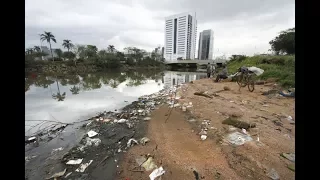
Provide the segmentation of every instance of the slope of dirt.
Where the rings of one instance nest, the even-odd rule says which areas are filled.
[[[168,105],[163,105],[152,113],[152,118],[149,123],[146,136],[152,140],[145,146],[138,145],[132,148],[126,153],[123,161],[120,167],[122,171],[119,179],[149,179],[148,175],[153,171],[141,172],[130,171],[137,166],[135,158],[141,155],[150,154],[154,156],[155,162],[158,166],[163,166],[166,172],[161,179],[196,179],[192,171],[195,170],[199,173],[200,179],[271,179],[266,175],[271,168],[275,169],[279,175],[280,179],[294,179],[294,172],[286,167],[293,163],[279,155],[284,152],[289,153],[294,153],[295,139],[295,135],[294,124],[291,124],[285,117],[292,116],[294,120],[294,106],[295,100],[291,98],[275,97],[269,98],[260,94],[264,91],[269,90],[270,86],[256,86],[256,90],[252,93],[246,88],[242,88],[239,93],[237,83],[231,82],[213,83],[211,79],[202,79],[183,86],[178,92],[179,100],[179,104],[192,102],[193,106],[189,108],[184,112],[178,107],[173,109],[166,123],[165,123],[169,110]],[[231,116],[243,121],[256,124],[256,128],[249,129],[248,132],[254,140],[243,145],[239,146],[232,146],[223,141],[225,135],[229,134],[230,126],[221,123],[222,121]],[[211,126],[208,130],[208,137],[205,141],[201,141],[199,133],[201,129],[203,120],[209,120]],[[206,91],[207,94],[212,94],[218,91],[212,99],[201,96],[195,96],[193,92]],[[224,89],[224,86],[228,86],[231,90],[227,91],[219,91]],[[188,122],[190,118],[195,118],[196,122]]]

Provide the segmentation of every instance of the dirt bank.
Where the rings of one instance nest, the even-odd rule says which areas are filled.
[[[294,164],[294,163],[280,156],[281,153],[294,153],[295,149],[295,126],[293,122],[286,119],[288,116],[295,117],[294,108],[295,100],[292,98],[286,98],[278,96],[263,96],[262,92],[269,90],[273,87],[263,85],[257,86],[255,91],[251,93],[247,88],[243,88],[239,93],[237,84],[233,82],[214,83],[209,79],[202,79],[183,86],[178,91],[177,96],[181,97],[178,102],[180,105],[191,102],[193,106],[188,108],[184,113],[180,107],[175,107],[171,113],[168,105],[164,105],[152,112],[150,121],[148,125],[147,136],[152,140],[145,146],[138,145],[131,148],[125,155],[120,167],[122,171],[118,179],[149,179],[149,174],[153,171],[145,172],[139,172],[131,170],[137,166],[135,159],[141,155],[149,154],[153,155],[154,160],[158,167],[162,166],[166,172],[161,179],[195,179],[194,170],[199,174],[199,178],[204,179],[271,179],[267,176],[273,168],[281,179],[294,179],[295,173],[286,166]],[[257,125],[256,127],[247,130],[253,140],[242,145],[238,146],[231,145],[225,141],[227,135],[233,131],[237,131],[241,132],[241,128],[233,130],[232,126],[221,123],[230,116],[244,122]],[[204,129],[203,120],[209,120],[209,126],[207,127],[207,139],[203,141],[200,138],[199,132]],[[194,92],[199,92],[206,91],[212,98],[194,95]],[[228,86],[231,90],[223,91],[224,86]],[[166,124],[165,121],[169,115],[169,117]]]

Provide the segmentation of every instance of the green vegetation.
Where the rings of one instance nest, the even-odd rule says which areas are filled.
[[[268,43],[271,45],[271,49],[276,55],[273,56],[269,55],[261,55],[250,57],[243,55],[232,55],[229,62],[227,63],[228,69],[231,74],[235,73],[241,66],[248,66],[246,67],[254,66],[263,69],[264,73],[258,77],[264,80],[270,78],[274,78],[284,87],[295,87],[295,55],[294,57],[295,51],[295,28],[292,28],[285,31],[280,32],[279,36],[276,37]]]
[[[277,55],[282,54],[291,54],[289,55],[295,54],[295,28],[292,28],[281,32],[279,35],[269,42],[269,43],[271,46],[271,50],[275,52]]]
[[[260,56],[246,57],[244,60],[240,61],[234,60],[236,61],[229,61],[227,65],[228,67],[229,73],[233,74],[234,73],[242,66],[248,66],[246,67],[254,66],[260,68],[264,70],[264,73],[260,76],[259,76],[261,79],[276,78],[280,84],[284,87],[295,86],[295,56],[291,56],[287,55],[289,56]]]
[[[71,41],[67,39],[63,40],[62,45],[63,49],[64,48],[68,50],[64,52],[60,49],[55,49],[54,51],[57,56],[58,57],[54,57],[52,52],[51,43],[52,41],[56,43],[57,42],[54,35],[50,32],[43,32],[45,33],[40,35],[40,41],[47,41],[50,46],[51,55],[52,57],[48,61],[65,61],[68,66],[77,66],[78,63],[81,63],[85,65],[94,65],[100,68],[119,68],[125,65],[132,67],[158,67],[163,66],[163,60],[159,53],[152,52],[150,55],[145,50],[134,47],[128,47],[124,48],[125,54],[117,50],[114,45],[110,45],[105,49],[100,50],[94,45],[74,45]],[[37,65],[51,64],[49,63],[40,62],[41,56],[46,56],[37,45],[33,48],[26,49],[25,58],[25,63],[26,67],[29,67]]]

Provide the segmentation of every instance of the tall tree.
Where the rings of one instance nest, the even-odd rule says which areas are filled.
[[[34,48],[34,51],[39,52],[41,52],[41,50],[39,46],[34,46],[33,50]]]
[[[86,50],[86,55],[89,57],[93,57],[97,55],[98,48],[96,46],[92,45],[87,45]]]
[[[108,52],[110,53],[114,53],[115,52],[115,48],[114,45],[109,45],[108,48]]]
[[[56,49],[54,50],[60,60],[61,56],[62,58],[63,53],[64,52],[60,49]]]
[[[41,36],[41,41],[45,41],[45,40],[49,43],[50,47],[51,55],[52,55],[52,59],[54,62],[53,52],[52,54],[51,40],[55,43],[56,43],[56,40],[54,36],[51,32],[46,32],[45,30],[44,34],[39,35]]]
[[[73,48],[74,46],[71,42],[71,40],[63,40],[63,43],[62,45],[65,49],[66,47],[69,53],[69,50]]]
[[[271,46],[271,50],[275,52],[277,55],[280,54],[295,54],[295,28],[291,28],[281,32],[280,33],[279,35],[269,42],[269,43]]]

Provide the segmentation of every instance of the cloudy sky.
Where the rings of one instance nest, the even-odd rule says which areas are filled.
[[[198,23],[198,33],[203,30],[208,29],[213,29],[214,33],[214,53],[216,56],[224,54],[228,55],[243,53],[249,55],[256,53],[265,53],[270,47],[268,42],[272,39],[281,31],[295,26],[295,4],[294,0],[200,0],[164,0],[160,1],[156,0],[53,0],[49,1],[39,0],[26,0],[25,21],[25,36],[26,40],[25,44],[26,48],[40,45],[39,34],[48,31],[53,33],[57,39],[57,43],[53,44],[53,48],[61,48],[62,40],[69,39],[76,44],[90,44],[95,45],[100,49],[104,49],[109,45],[114,45],[118,50],[122,51],[124,47],[130,46],[134,46],[150,51],[159,45],[164,46],[164,18],[171,15],[186,12],[196,12]]]

